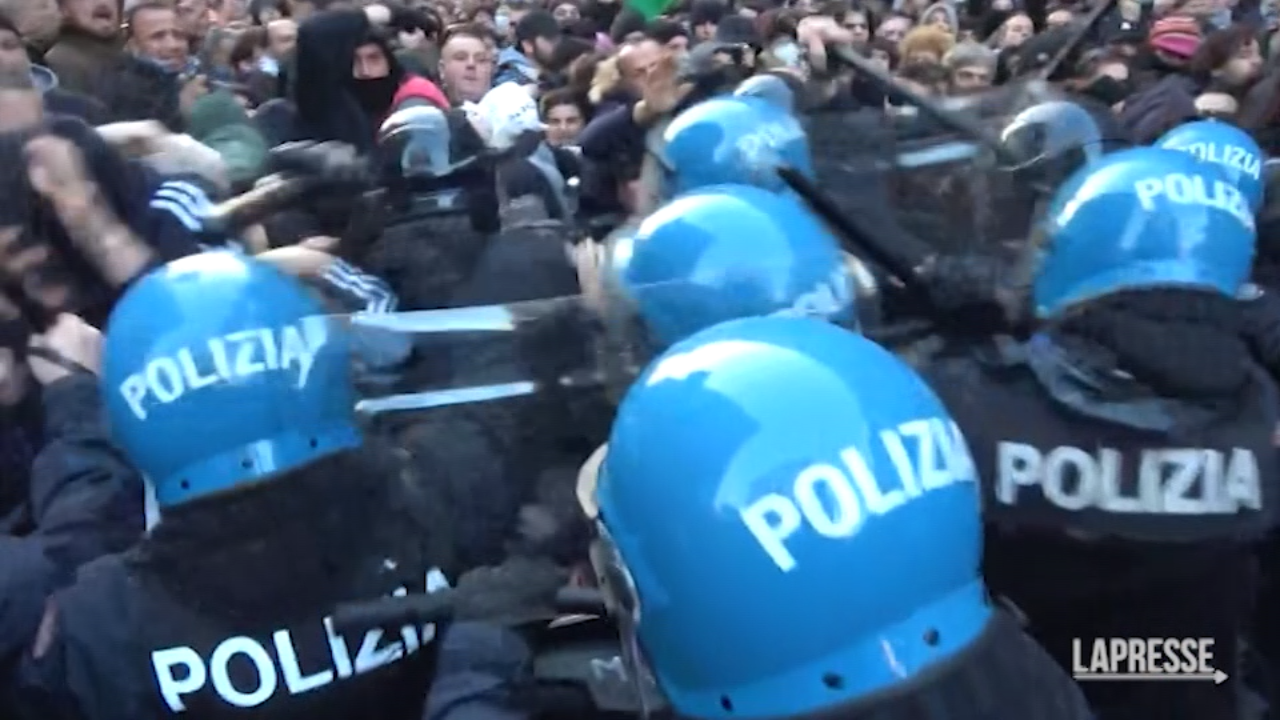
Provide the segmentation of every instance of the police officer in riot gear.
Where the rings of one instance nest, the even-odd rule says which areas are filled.
[[[1262,170],[1266,155],[1254,139],[1247,133],[1234,125],[1214,120],[1204,120],[1179,125],[1156,141],[1155,146],[1186,152],[1205,162],[1215,164],[1245,198],[1251,210],[1257,212],[1263,204],[1265,187]]]
[[[1270,231],[1264,206],[1266,183],[1263,173],[1265,153],[1248,133],[1230,124],[1212,120],[1205,120],[1180,125],[1157,140],[1155,146],[1188,153],[1202,161],[1216,166],[1245,199],[1251,210],[1257,214],[1258,242],[1251,283],[1243,284],[1238,293],[1244,312],[1242,335],[1249,344],[1259,362],[1276,377],[1280,377],[1280,298],[1268,280],[1273,267],[1271,257],[1273,252],[1265,234]]]
[[[365,440],[355,425],[349,336],[321,316],[324,308],[305,288],[273,268],[238,254],[217,251],[179,260],[138,279],[114,310],[105,343],[102,387],[114,443],[148,481],[150,533],[134,549],[86,565],[74,585],[55,595],[22,671],[23,705],[33,718],[130,719],[179,715],[198,719],[240,716],[350,720],[376,707],[381,717],[417,719],[433,671],[437,628],[429,626],[347,636],[331,627],[326,615],[337,602],[438,589],[457,576],[449,509],[441,497],[377,442]]]
[[[624,638],[623,655],[638,686],[655,681],[676,717],[687,720],[736,717],[853,720],[912,718],[1083,720],[1091,715],[1077,686],[988,596],[979,572],[982,531],[975,471],[963,437],[937,397],[906,364],[870,341],[833,324],[810,318],[774,317],[732,319],[683,339],[650,364],[623,401],[597,473],[585,468],[578,492],[598,531],[590,556]]]
[[[357,262],[388,281],[401,299],[402,309],[415,310],[448,306],[452,293],[469,277],[484,250],[488,237],[499,230],[499,211],[493,165],[487,161],[487,144],[463,111],[417,106],[394,112],[380,127],[376,154],[391,220],[386,223],[381,236]]]
[[[1049,199],[1060,184],[1080,167],[1109,153],[1130,146],[1123,131],[1112,117],[1087,105],[1069,100],[1049,100],[1032,106],[1018,113],[1000,130],[999,141],[1004,152],[1004,159],[998,178],[996,207],[992,213],[993,231],[999,239],[1022,241]]]
[[[1095,640],[1118,637],[1206,638],[1213,668],[1176,666],[1182,670],[1226,677],[1222,682],[1109,682],[1084,685],[1099,718],[1165,717],[1236,718],[1239,686],[1235,665],[1254,592],[1251,544],[1274,527],[1277,473],[1273,435],[1277,420],[1276,385],[1253,360],[1238,331],[1242,310],[1235,293],[1248,276],[1256,239],[1250,203],[1214,165],[1176,151],[1140,147],[1112,154],[1073,175],[1057,193],[1045,217],[1047,244],[1032,287],[1038,329],[1026,344],[1002,343],[944,361],[924,370],[969,439],[982,484],[989,535],[985,564],[992,590],[1008,596],[1028,616],[1030,631],[1063,666],[1077,672],[1117,672],[1088,658]],[[1169,659],[1149,658],[1150,664],[1121,669],[1167,672]]]
[[[1114,121],[1096,114],[1079,104],[1068,100],[1051,100],[1033,106],[1017,114],[1001,132],[1000,141],[1014,164],[1006,168],[1014,172],[1018,181],[1026,184],[1045,196],[1051,195],[1061,183],[1081,166],[1128,145]]]

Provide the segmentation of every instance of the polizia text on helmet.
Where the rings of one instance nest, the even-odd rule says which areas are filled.
[[[1221,210],[1231,214],[1247,228],[1254,229],[1254,218],[1248,202],[1240,191],[1229,183],[1221,180],[1210,180],[1202,176],[1173,173],[1162,177],[1143,178],[1135,183],[1134,190],[1140,205],[1147,212],[1157,213],[1157,199],[1163,198],[1172,204],[1209,207]]]
[[[1169,148],[1189,153],[1203,161],[1225,166],[1251,177],[1256,180],[1260,178],[1262,161],[1258,156],[1244,148],[1232,145],[1220,145],[1216,143],[1204,142],[1196,142],[1183,145],[1171,146]]]
[[[797,566],[797,561],[785,542],[806,524],[820,536],[833,540],[853,537],[870,517],[885,515],[929,493],[958,483],[975,481],[974,467],[960,429],[950,420],[935,417],[909,421],[881,431],[873,438],[880,443],[893,468],[892,478],[873,473],[863,451],[852,445],[837,453],[839,463],[815,463],[801,470],[794,479],[790,494],[768,493],[740,510],[741,520],[777,566],[785,573]]]
[[[167,404],[176,401],[189,392],[221,383],[234,382],[267,372],[297,370],[297,387],[304,387],[319,350],[327,343],[328,331],[324,318],[304,318],[300,323],[276,327],[265,327],[234,332],[207,340],[202,347],[184,347],[169,355],[151,358],[144,368],[127,376],[117,388],[138,420],[145,421],[148,416],[147,405],[151,403]]]
[[[772,313],[773,316],[806,317],[821,319],[832,319],[850,306],[853,301],[853,291],[850,280],[842,265],[834,269],[827,277],[820,280],[809,290],[799,295],[790,306]]]

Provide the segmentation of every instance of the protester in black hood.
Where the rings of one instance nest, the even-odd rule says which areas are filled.
[[[364,150],[371,149],[380,123],[396,109],[412,104],[431,104],[446,109],[449,104],[442,91],[427,79],[407,73],[396,58],[380,28],[370,21],[369,14],[386,8],[372,6],[365,11],[339,10],[323,12],[308,19],[299,27],[294,66],[291,77],[291,94],[296,110],[296,139],[337,140]]]

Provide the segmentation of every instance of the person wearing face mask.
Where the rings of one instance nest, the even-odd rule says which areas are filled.
[[[385,29],[415,26],[413,13],[380,5],[370,5],[361,10],[330,10],[310,17],[299,26],[292,80],[291,94],[296,114],[293,139],[336,140],[366,151],[373,148],[377,127],[396,110],[416,105],[429,105],[448,109],[449,102],[439,87],[425,78],[406,72],[390,49]]]
[[[1079,95],[1117,111],[1133,90],[1133,84],[1130,74],[1129,64],[1124,56],[1112,51],[1099,50],[1085,55],[1081,61],[1075,78],[1067,81],[1067,86]]]

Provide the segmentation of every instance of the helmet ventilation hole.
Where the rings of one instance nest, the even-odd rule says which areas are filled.
[[[318,439],[314,438],[310,438],[308,444],[311,449],[316,449],[318,446]]]
[[[733,704],[731,699],[727,696],[720,696],[720,704],[723,709],[728,712],[733,712]]]
[[[940,634],[936,629],[930,628],[924,633],[923,638],[924,642],[931,647],[936,647],[940,641]]]
[[[823,684],[829,689],[834,690],[839,690],[843,689],[845,684],[842,676],[838,674],[829,672],[823,675],[822,680]]]

